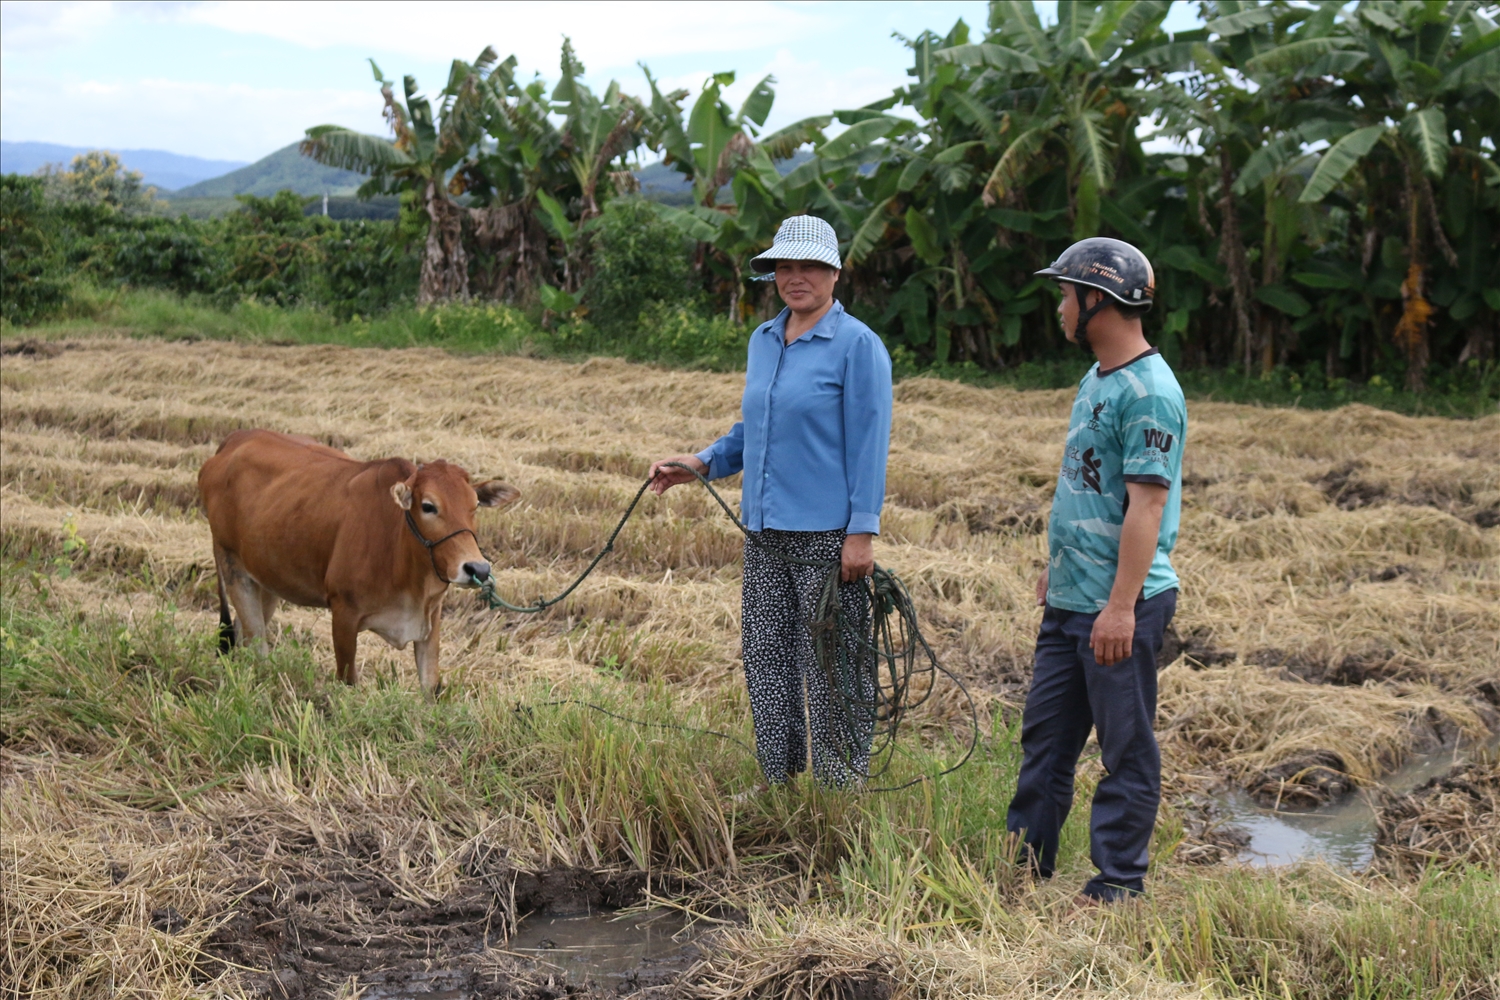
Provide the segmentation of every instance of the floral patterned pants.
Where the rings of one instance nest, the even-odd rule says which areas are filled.
[[[838,585],[845,626],[840,639],[847,653],[842,678],[830,678],[826,669],[817,663],[811,627],[829,570],[819,567],[790,564],[765,551],[763,545],[797,558],[833,563],[840,560],[845,531],[785,531],[767,528],[745,543],[742,597],[742,653],[754,726],[757,757],[767,781],[776,786],[806,768],[810,752],[813,773],[820,782],[833,787],[849,787],[867,775],[873,726],[874,678],[868,669],[859,669],[861,637],[869,631],[869,609],[864,582]]]

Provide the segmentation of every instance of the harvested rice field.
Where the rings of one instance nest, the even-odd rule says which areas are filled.
[[[14,997],[784,997],[1500,997],[1500,769],[1483,751],[1408,794],[1385,790],[1383,780],[1421,756],[1485,746],[1500,730],[1500,419],[1409,418],[1361,406],[1318,412],[1191,402],[1178,568],[1184,589],[1161,669],[1158,725],[1167,788],[1146,900],[1077,912],[1072,897],[1089,874],[1086,800],[1100,771],[1087,751],[1057,878],[1035,885],[1014,868],[1003,830],[1038,611],[1032,596],[1071,393],[980,389],[920,377],[898,384],[886,508],[875,557],[906,581],[936,652],[980,702],[976,756],[957,773],[889,795],[830,794],[805,785],[747,798],[757,779],[738,655],[739,534],[697,486],[646,499],[599,571],[552,611],[531,617],[484,611],[472,592],[449,592],[443,630],[444,696],[423,699],[410,655],[363,634],[357,687],[335,683],[327,612],[283,607],[272,653],[216,656],[217,600],[208,529],[196,497],[196,471],[229,431],[254,426],[309,435],[361,457],[443,458],[518,487],[520,501],[479,515],[478,535],[504,595],[526,601],[556,592],[592,559],[654,458],[705,445],[736,419],[741,378],[592,359],[582,363],[406,351],[97,338],[3,343],[0,513],[4,550],[0,766],[1,992]],[[1256,865],[1220,805],[1233,794],[1274,815],[1368,795],[1377,818],[1369,867]],[[615,971],[589,966],[567,945],[510,948],[536,920],[578,912],[673,913],[670,948]],[[956,761],[971,734],[961,692],[943,685],[908,726],[890,775],[905,781]]]

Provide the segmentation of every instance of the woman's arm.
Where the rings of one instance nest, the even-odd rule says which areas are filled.
[[[743,421],[737,421],[730,431],[696,456],[707,468],[705,475],[711,479],[719,479],[736,474],[742,470],[745,437]]]
[[[704,451],[695,455],[685,454],[658,460],[651,465],[648,475],[652,479],[651,490],[659,496],[674,485],[686,483],[696,478],[691,472],[674,467],[673,463],[685,465],[709,479],[720,479],[742,470],[744,439],[743,422],[737,422],[729,432]]]
[[[871,334],[860,338],[846,359],[843,391],[844,465],[850,505],[849,534],[878,534],[885,489],[892,407],[891,361],[879,339]]]

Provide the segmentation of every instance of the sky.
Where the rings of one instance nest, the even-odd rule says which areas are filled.
[[[912,36],[926,28],[945,33],[960,16],[981,35],[988,6],[980,0],[933,0],[929,2],[792,2],[741,0],[732,3],[638,2],[320,2],[0,2],[0,138],[119,149],[157,149],[207,158],[252,161],[297,140],[308,126],[333,123],[384,136],[380,98],[367,59],[374,58],[389,79],[414,74],[425,93],[442,88],[452,58],[473,59],[488,43],[503,57],[516,54],[522,74],[556,81],[561,38],[568,34],[596,89],[616,78],[628,93],[650,93],[638,63],[644,61],[666,89],[681,86],[696,91],[711,72],[733,69],[739,74],[727,97],[735,104],[761,76],[775,75],[777,96],[768,128],[878,100],[905,82],[910,53],[891,32]],[[1179,0],[1169,15],[1168,31],[1196,25],[1196,9]],[[1045,21],[1055,19],[1056,0],[1036,4]]]

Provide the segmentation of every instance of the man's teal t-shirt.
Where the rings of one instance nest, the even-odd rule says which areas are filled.
[[[1050,565],[1047,603],[1058,608],[1094,614],[1106,607],[1117,569],[1119,544],[1128,499],[1127,482],[1150,482],[1169,487],[1169,496],[1161,521],[1157,551],[1140,596],[1146,599],[1179,586],[1169,557],[1177,539],[1180,515],[1181,471],[1186,429],[1186,407],[1182,390],[1166,362],[1153,349],[1122,366],[1101,371],[1097,364],[1082,378],[1073,407],[1062,466],[1051,511],[1049,526]]]

